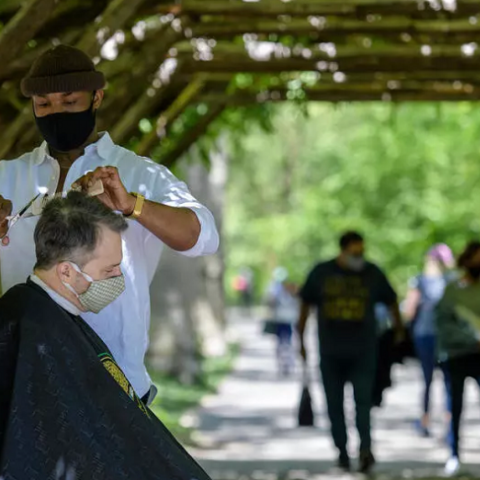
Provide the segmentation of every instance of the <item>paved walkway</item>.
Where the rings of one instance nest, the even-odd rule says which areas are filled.
[[[317,426],[313,428],[297,428],[296,423],[296,408],[300,392],[300,374],[286,380],[279,377],[276,371],[273,338],[261,334],[261,323],[255,320],[248,321],[232,313],[230,326],[243,348],[233,373],[225,380],[216,396],[205,399],[201,408],[186,420],[196,427],[196,440],[200,446],[191,451],[214,478],[223,480],[249,478],[256,480],[273,479],[331,478],[335,473],[332,468],[336,455],[329,436],[324,397],[317,381],[312,391],[315,405]],[[440,377],[435,380],[433,399],[433,439],[419,438],[412,426],[418,413],[421,394],[420,371],[414,362],[394,370],[395,387],[387,392],[383,408],[373,414],[375,450],[378,462],[376,470],[377,478],[406,478],[437,477],[448,455],[444,442],[445,429],[442,423],[442,408],[444,394]],[[478,393],[475,385],[468,384],[463,421],[463,459],[471,477],[480,478],[480,412],[478,408]],[[351,394],[347,394],[347,415],[350,419],[351,449],[353,456],[357,449],[358,441],[353,424],[353,405]],[[311,358],[312,371],[317,379],[316,359]],[[310,332],[311,352],[315,351],[314,333]]]

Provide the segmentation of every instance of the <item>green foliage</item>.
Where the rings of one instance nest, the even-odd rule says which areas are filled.
[[[358,229],[366,235],[369,257],[385,269],[399,290],[404,291],[407,280],[421,268],[424,252],[435,242],[447,242],[457,253],[467,240],[480,235],[480,220],[475,209],[480,200],[479,182],[480,178],[478,138],[480,111],[475,104],[373,104],[308,104],[306,113],[293,104],[276,106],[272,122],[276,130],[270,133],[254,128],[239,137],[232,131],[232,161],[225,223],[228,279],[242,266],[249,265],[257,274],[257,283],[263,289],[272,269],[277,265],[285,265],[297,281],[301,282],[313,264],[336,254],[338,234],[348,229]]]
[[[196,143],[201,161],[209,163],[210,152],[215,148],[215,142],[222,131],[228,130],[237,133],[235,138],[240,139],[253,126],[267,132],[272,131],[271,118],[272,104],[259,104],[248,107],[240,108],[227,108],[208,128],[207,134],[202,136]],[[161,161],[163,156],[169,153],[181,141],[182,137],[195,127],[213,106],[201,103],[188,107],[173,123],[167,135],[157,144],[150,157],[155,161]],[[140,121],[139,127],[142,133],[149,133],[154,127],[156,118],[146,119]],[[134,136],[127,142],[126,147],[135,150],[141,140],[141,136]]]

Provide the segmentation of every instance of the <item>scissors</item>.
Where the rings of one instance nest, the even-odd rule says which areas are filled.
[[[32,213],[27,213],[28,210],[32,205],[39,197],[42,193],[39,193],[31,200],[18,212],[15,215],[7,217],[8,223],[8,228],[10,229],[16,222],[22,218],[28,218],[34,216],[34,214]]]

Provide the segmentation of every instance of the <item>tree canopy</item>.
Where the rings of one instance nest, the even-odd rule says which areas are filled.
[[[279,264],[287,267],[294,279],[301,283],[314,263],[334,256],[338,250],[337,243],[339,235],[348,229],[358,229],[366,236],[368,256],[385,268],[400,291],[404,291],[409,278],[419,273],[427,249],[436,242],[446,242],[458,253],[468,240],[480,237],[480,221],[474,208],[480,202],[478,156],[478,126],[480,122],[480,109],[473,103],[445,104],[340,104],[309,104],[305,112],[292,105],[278,106],[273,117],[273,131],[267,134],[254,128],[236,147],[232,163],[225,219],[226,227],[227,262],[230,276],[244,266],[249,266],[256,272],[260,294],[272,269]]]

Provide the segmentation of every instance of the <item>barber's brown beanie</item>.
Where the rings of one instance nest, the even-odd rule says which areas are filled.
[[[105,79],[103,73],[96,71],[92,60],[83,52],[77,48],[65,45],[60,45],[51,49],[39,56],[32,66],[28,74],[21,82],[21,91],[26,97],[30,97],[34,95],[42,95],[60,92],[93,91],[104,88],[105,84]]]

